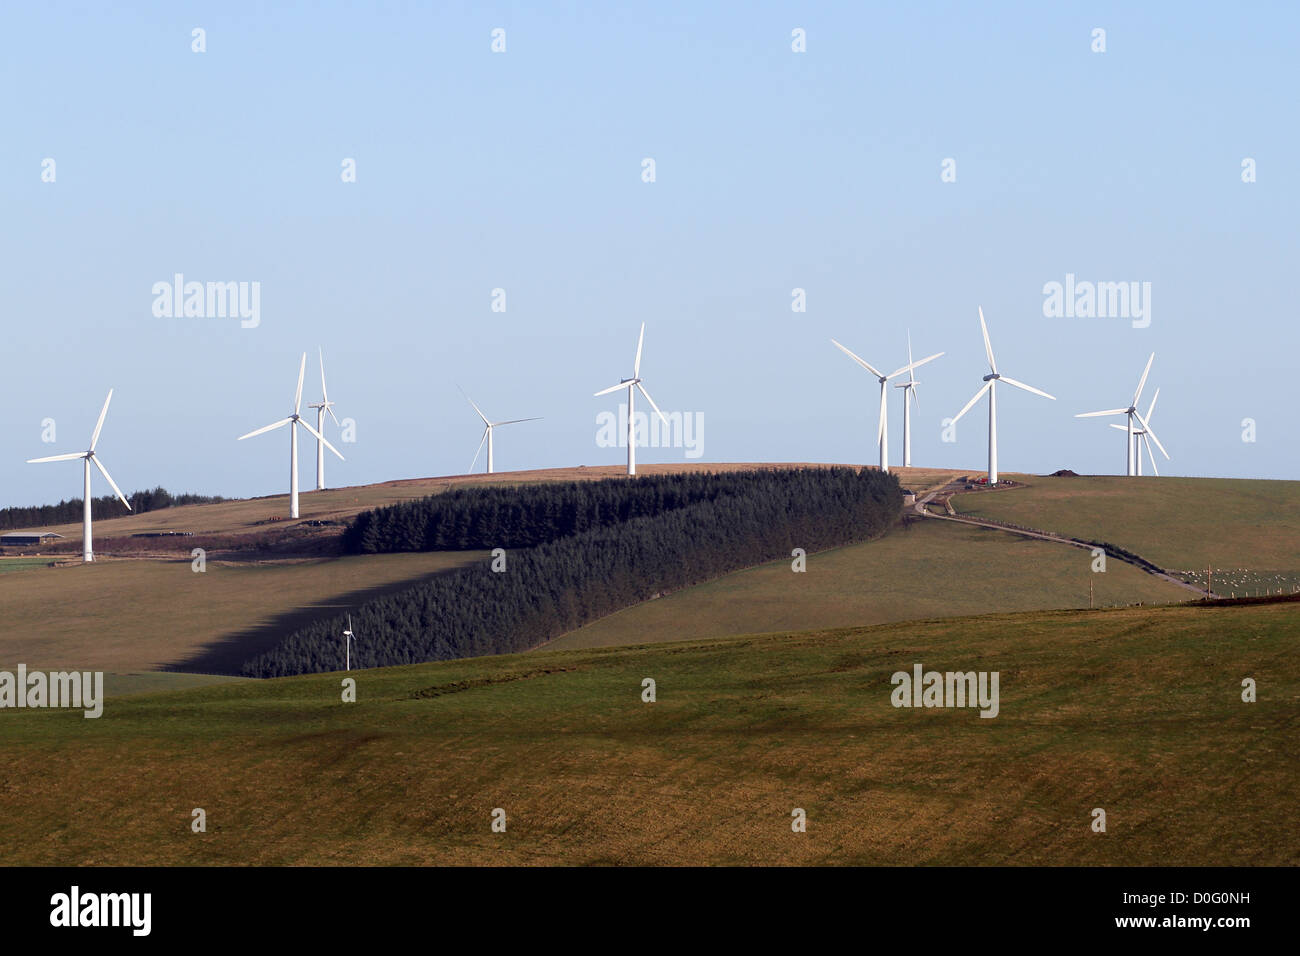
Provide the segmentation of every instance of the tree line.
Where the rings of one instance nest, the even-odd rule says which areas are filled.
[[[504,570],[493,570],[493,558],[436,576],[411,588],[370,601],[353,611],[353,661],[366,668],[523,651],[627,606],[743,568],[784,557],[799,547],[809,553],[874,537],[887,530],[901,511],[901,491],[895,476],[865,469],[827,468],[664,476],[507,489],[470,489],[395,507],[381,525],[400,535],[391,544],[437,541],[442,527],[456,527],[454,541],[471,548],[505,548]],[[288,635],[276,647],[245,662],[243,673],[258,678],[343,669],[343,616],[318,620]],[[529,546],[502,544],[579,526],[582,519],[588,526]],[[529,515],[533,523],[517,529],[500,522],[513,514]],[[352,528],[373,527],[376,511],[357,516]],[[353,541],[380,547],[385,539],[354,533]],[[506,504],[509,494],[519,495],[518,513]],[[496,540],[474,529],[497,528]],[[455,517],[454,525],[444,525],[440,517]]]
[[[612,480],[555,482],[519,485],[462,488],[361,513],[349,524],[343,535],[343,551],[354,554],[529,547],[593,529],[621,524],[638,517],[659,515],[697,503],[732,496],[762,496],[776,486],[816,485],[821,470],[802,469],[797,477],[789,470],[675,474],[637,477],[634,481]]]
[[[23,529],[78,522],[82,519],[83,498],[73,498],[51,505],[0,508],[0,531]],[[189,494],[174,495],[161,486],[150,490],[138,490],[126,497],[135,513],[158,510],[179,505],[221,502],[225,499],[220,496]],[[91,498],[92,519],[96,521],[126,515],[128,510],[114,494]]]

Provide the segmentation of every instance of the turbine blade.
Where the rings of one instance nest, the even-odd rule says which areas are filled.
[[[1000,381],[1055,401],[1055,397],[1043,391],[1002,375]]]
[[[915,383],[907,390],[910,394],[916,410],[919,414],[919,399],[917,396]]]
[[[832,338],[831,340],[833,344],[862,367],[878,378],[883,377],[880,372],[864,360],[837,341]]]
[[[236,440],[243,440],[272,430],[290,423],[294,420],[291,418],[285,418],[269,425],[263,427],[241,436]]]
[[[304,419],[298,419],[297,423],[306,429],[307,431],[321,442],[341,460],[346,460],[336,448],[319,432]]]
[[[639,376],[639,369],[641,361],[645,327],[644,321],[641,326],[636,355],[634,362],[634,378]]]
[[[951,420],[950,424],[955,424],[992,386],[994,380],[991,379],[983,385],[960,412]]]
[[[901,368],[886,377],[891,379],[905,372],[910,372],[919,367],[945,354],[945,353],[937,353],[919,361],[912,362],[908,365]]]
[[[1158,387],[1154,394],[1146,415],[1147,421],[1151,418],[1159,396],[1160,390]]]
[[[300,367],[294,402],[294,415],[299,414],[301,405],[301,397],[304,380],[306,357],[307,353],[303,352]]]
[[[91,456],[90,460],[102,474],[112,487],[118,497],[129,510],[133,510],[125,497],[107,470],[101,463],[97,457]]]
[[[1127,414],[1128,409],[1115,409],[1077,414],[1074,417],[1082,418],[1108,416],[1114,415]]]
[[[594,397],[596,397],[610,393],[622,388],[629,388],[635,383],[629,382],[622,382],[618,384],[594,393]]]
[[[94,450],[104,422],[111,398],[113,393],[113,389],[110,389],[94,429],[90,443],[89,450]]]
[[[326,409],[336,425],[341,426],[341,423],[333,411],[333,403],[329,403],[326,407]]]
[[[323,352],[318,345],[318,351],[320,366],[322,390],[322,402],[327,406],[329,405],[325,377],[325,372],[323,364]]]
[[[533,418],[529,418],[518,420],[514,420],[492,423],[493,427],[500,427],[498,426],[537,420],[541,420],[541,417],[535,417]]]
[[[1132,406],[1136,407],[1140,398],[1141,394],[1146,382],[1156,353],[1152,352],[1150,357],[1138,384],[1134,397],[1131,403]]]
[[[982,307],[979,307],[979,316],[983,338],[986,350],[986,355],[992,372],[996,374],[997,370],[986,324],[982,311]]]
[[[70,453],[27,460],[27,463],[38,463],[58,461],[80,459],[86,457],[86,453]]]
[[[1146,449],[1155,476],[1159,476],[1158,468],[1154,457],[1154,453],[1151,451],[1150,444],[1145,433],[1141,437],[1143,444]]]
[[[490,430],[490,426],[488,426],[483,433],[480,442],[470,466],[466,474],[472,474],[479,455],[487,439]]]
[[[907,337],[908,339],[909,378],[909,382],[914,382],[914,374],[910,374],[910,368],[914,368],[913,361],[912,344],[910,338],[910,330],[909,328]]]
[[[1147,421],[1143,419],[1141,415],[1135,412],[1134,415],[1142,425],[1145,432],[1161,451],[1167,460],[1171,460],[1167,452],[1152,429]]]
[[[479,415],[485,424],[491,424],[479,407],[474,403],[459,385],[457,385],[458,389],[461,390],[463,395]]]
[[[641,384],[638,382],[635,387],[640,391],[663,421],[666,426],[670,423],[651,397]]]

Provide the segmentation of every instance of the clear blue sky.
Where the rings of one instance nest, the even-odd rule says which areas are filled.
[[[1006,388],[999,395],[1002,470],[1116,472],[1123,467],[1122,436],[1074,413],[1126,404],[1149,352],[1158,353],[1148,389],[1162,388],[1154,426],[1173,458],[1162,474],[1297,478],[1297,311],[1300,15],[1294,5],[948,4],[657,3],[653,4],[295,3],[11,4],[0,37],[0,238],[4,376],[0,383],[0,504],[42,503],[81,493],[75,465],[24,465],[28,457],[83,449],[107,388],[117,389],[99,450],[120,484],[246,496],[287,490],[285,432],[236,443],[236,436],[288,413],[299,354],[323,346],[338,414],[356,419],[358,440],[328,467],[331,486],[465,471],[481,432],[457,381],[495,418],[546,417],[498,433],[498,469],[621,463],[623,450],[596,447],[596,415],[618,401],[591,393],[629,374],[639,323],[648,323],[643,377],[662,408],[704,415],[704,461],[875,461],[876,383],[828,343],[832,335],[887,371],[903,364],[909,327],[918,354],[948,353],[925,370],[913,440],[915,464],[983,469],[986,421],[981,408],[959,423],[957,444],[940,441],[940,420],[959,411],[986,372],[975,307],[984,306],[1002,371],[1057,395],[1055,403]],[[261,282],[261,326],[244,330],[235,319],[155,318],[151,286],[180,272],[188,279]],[[1152,282],[1152,321],[1043,317],[1043,283],[1079,280]],[[892,460],[900,461],[901,405],[891,404]],[[682,449],[640,449],[639,461],[681,460]],[[314,444],[302,448],[303,488],[310,487]],[[791,288],[807,289],[807,313],[791,312]],[[507,53],[490,52],[492,28],[506,28]],[[1242,158],[1256,159],[1258,182],[1241,182]],[[939,181],[944,158],[957,160],[957,183]],[[793,28],[807,30],[807,53],[791,53]],[[1092,28],[1107,30],[1105,54],[1090,51]],[[191,53],[192,28],[206,29],[206,53]],[[340,182],[341,162],[356,159],[357,183]],[[57,421],[58,442],[40,442],[45,417]],[[495,287],[507,290],[507,313],[490,311]],[[641,182],[642,158],[656,160],[657,182]],[[1240,440],[1245,417],[1257,420],[1258,441]],[[56,160],[56,183],[40,182],[44,158]]]

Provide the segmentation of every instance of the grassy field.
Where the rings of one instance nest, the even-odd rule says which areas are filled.
[[[0,574],[37,568],[48,567],[50,560],[45,558],[0,558]]]
[[[0,711],[0,841],[9,864],[871,864],[1294,865],[1300,861],[1300,832],[1294,825],[1300,738],[1300,604],[1247,607],[1177,607],[1009,615],[633,648],[537,653],[357,673],[359,703],[340,703],[340,674],[238,683],[112,701],[99,721],[59,711]],[[1000,715],[990,721],[970,709],[895,709],[889,676],[916,663],[938,670],[999,670]],[[1240,701],[1242,677],[1258,680],[1259,703]],[[491,833],[490,814],[498,806],[507,813],[507,832]],[[206,810],[207,833],[191,833],[191,810]],[[791,832],[793,809],[807,811],[807,833]],[[1107,812],[1107,833],[1089,829],[1096,806]],[[657,703],[640,700],[645,677],[657,681]]]
[[[947,522],[919,521],[884,538],[809,556],[806,573],[793,573],[789,558],[740,572],[618,612],[553,641],[548,648],[561,649],[715,637],[769,631],[838,627],[1005,611],[1088,607],[1090,581],[1094,586],[1097,606],[1184,601],[1188,592],[1121,562],[1110,561],[1104,574],[1091,573],[1089,552]]]
[[[39,568],[0,576],[0,607],[4,608],[4,628],[0,630],[0,667],[11,668],[20,662],[35,668],[71,667],[120,673],[161,668],[203,654],[206,646],[216,643],[207,653],[206,663],[218,663],[231,655],[222,651],[222,642],[234,640],[249,648],[267,639],[269,625],[303,619],[352,605],[375,592],[481,558],[480,552],[377,555],[274,564],[208,563],[205,573],[193,572],[190,561],[121,560],[54,568]],[[215,666],[198,666],[198,670],[222,670]]]
[[[1137,553],[1167,569],[1201,571],[1210,563],[1214,568],[1300,571],[1300,481],[1268,481],[1232,479],[1091,477],[1059,478],[1023,476],[1026,487],[1005,492],[957,494],[952,503],[959,514],[996,519],[1084,538],[1109,541]]]

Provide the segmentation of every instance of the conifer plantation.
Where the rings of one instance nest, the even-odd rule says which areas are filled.
[[[902,494],[896,477],[876,470],[846,468],[806,469],[645,476],[627,479],[464,489],[359,514],[344,534],[344,550],[359,554],[399,551],[504,549],[504,570],[493,570],[493,560],[449,572],[400,592],[371,601],[352,612],[354,665],[374,667],[523,651],[629,605],[747,567],[790,555],[796,547],[810,553],[871,538],[885,532],[899,516]],[[343,616],[315,621],[246,663],[243,673],[257,678],[343,669]]]

